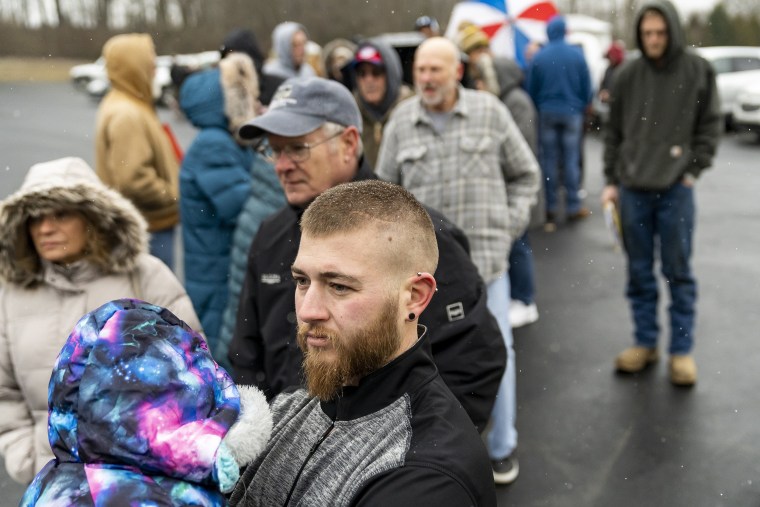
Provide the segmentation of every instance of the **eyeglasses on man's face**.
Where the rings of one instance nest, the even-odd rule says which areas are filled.
[[[333,139],[343,134],[346,129],[342,129],[337,132],[323,139],[313,143],[294,143],[281,146],[276,146],[266,145],[258,150],[260,154],[273,164],[277,162],[283,154],[292,161],[298,163],[304,162],[310,158],[310,153],[312,149]]]

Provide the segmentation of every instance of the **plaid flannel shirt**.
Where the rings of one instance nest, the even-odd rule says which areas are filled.
[[[418,97],[410,97],[396,108],[384,130],[376,171],[381,178],[404,186],[421,202],[441,212],[465,232],[470,242],[472,259],[487,284],[508,271],[508,257],[512,242],[521,236],[528,224],[531,204],[535,203],[539,186],[539,167],[534,155],[504,104],[491,94],[459,87],[457,102],[442,134],[438,134]]]

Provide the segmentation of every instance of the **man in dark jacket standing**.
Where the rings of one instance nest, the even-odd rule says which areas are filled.
[[[348,506],[361,505],[384,505],[496,506],[496,501],[485,446],[438,372],[425,348],[428,330],[417,321],[435,295],[438,240],[429,214],[411,194],[395,184],[372,180],[338,185],[321,193],[302,215],[300,246],[290,269],[294,283],[299,346],[303,351],[307,388],[280,394],[272,403],[274,430],[265,452],[248,467],[232,493],[231,504],[245,506],[314,505]]]
[[[293,284],[290,270],[301,238],[299,223],[304,209],[322,192],[341,183],[377,178],[361,155],[361,116],[351,93],[339,83],[319,78],[295,78],[280,85],[268,111],[241,128],[240,135],[247,139],[267,134],[275,168],[289,205],[263,222],[251,246],[235,332],[228,352],[237,384],[256,384],[270,399],[288,387],[302,383],[302,353],[297,344]],[[485,428],[506,363],[506,355],[498,325],[488,309],[485,286],[469,256],[465,235],[439,213],[428,209],[433,220],[440,253],[439,269],[435,274],[440,289],[420,322],[429,328],[432,355],[440,374],[479,430]]]
[[[659,330],[657,319],[658,286],[654,273],[655,245],[659,245],[659,256],[670,293],[670,379],[674,384],[689,386],[696,382],[697,374],[692,352],[697,290],[690,263],[695,214],[693,186],[700,173],[711,165],[721,130],[721,119],[714,73],[707,61],[686,50],[683,33],[675,8],[668,0],[645,2],[636,18],[636,38],[642,56],[621,68],[612,88],[609,126],[605,139],[604,170],[606,185],[602,194],[602,204],[614,203],[618,206],[628,264],[627,294],[632,308],[635,344],[618,355],[615,362],[617,370],[636,373],[658,359],[657,345]]]

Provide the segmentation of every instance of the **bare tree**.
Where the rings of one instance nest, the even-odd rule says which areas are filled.
[[[69,20],[67,15],[65,13],[63,8],[61,4],[61,0],[55,0],[55,9],[57,20],[57,24],[60,26],[65,26],[69,24]]]
[[[109,15],[111,0],[96,0],[96,4],[95,23],[97,28],[102,29],[108,29],[110,22],[110,17]]]
[[[760,4],[755,0],[725,0],[723,3],[727,12],[735,16],[737,15],[742,16],[760,16]]]

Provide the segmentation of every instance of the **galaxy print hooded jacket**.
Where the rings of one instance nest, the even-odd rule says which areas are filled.
[[[261,452],[271,432],[271,417],[262,393],[246,389],[241,405],[241,395],[226,372],[213,361],[204,339],[166,309],[136,300],[124,299],[108,303],[83,317],[76,326],[58,357],[49,386],[49,440],[55,456],[34,479],[22,501],[21,506],[62,505],[105,506],[149,505],[154,506],[220,506],[226,503],[220,490],[230,490],[237,475],[238,466],[249,462]]]

